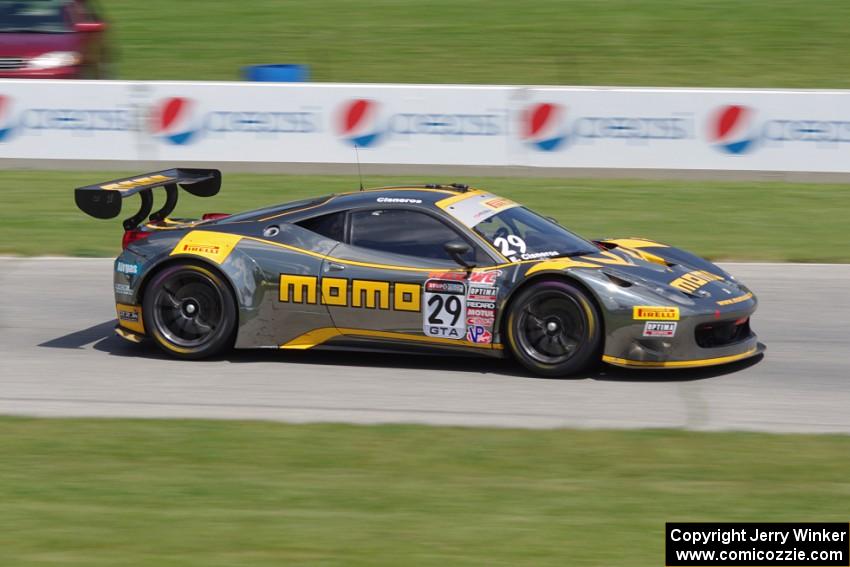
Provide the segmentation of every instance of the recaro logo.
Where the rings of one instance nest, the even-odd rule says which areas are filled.
[[[10,96],[0,95],[0,142],[8,141],[11,137],[16,127],[12,120],[11,114],[12,100]]]
[[[379,112],[379,105],[376,101],[367,99],[355,99],[342,104],[339,120],[339,135],[352,145],[360,147],[370,147],[378,142],[382,134],[377,124]]]
[[[754,121],[754,110],[750,107],[739,105],[727,105],[719,108],[709,117],[708,132],[709,141],[722,151],[729,154],[738,155],[746,153],[754,148],[757,137]]]
[[[201,130],[194,118],[194,109],[195,103],[190,99],[182,97],[171,97],[155,103],[151,117],[151,130],[154,135],[169,143],[176,145],[185,145],[190,143]]]
[[[521,121],[521,136],[523,141],[539,150],[549,152],[557,150],[567,139],[565,120],[566,109],[560,105],[549,103],[539,103],[530,106],[523,111]]]

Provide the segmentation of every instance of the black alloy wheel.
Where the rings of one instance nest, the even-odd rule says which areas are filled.
[[[195,264],[179,264],[167,267],[153,276],[152,280],[146,287],[143,303],[145,327],[158,345],[167,352],[178,357],[196,359],[211,356],[231,347],[234,339],[237,315],[236,305],[229,288],[220,275],[211,269]]]
[[[564,281],[542,281],[524,289],[512,303],[507,318],[506,328],[509,346],[513,354],[521,364],[537,374],[550,377],[559,377],[576,373],[584,369],[598,357],[602,339],[602,329],[596,307],[584,291]]]

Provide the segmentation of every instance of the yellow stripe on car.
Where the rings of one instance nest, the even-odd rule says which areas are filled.
[[[717,304],[722,306],[734,304],[742,302],[751,299],[753,296],[753,294],[749,292],[741,296],[729,299],[717,301]]]
[[[450,206],[474,196],[479,196],[485,194],[485,192],[478,190],[473,190],[462,193],[441,200],[436,202],[435,204],[438,208],[445,209]]]
[[[569,258],[559,258],[556,259],[540,261],[526,272],[526,277],[538,272],[545,271],[558,271],[571,268],[601,268],[602,266],[590,262],[580,261]]]
[[[635,249],[659,247],[657,248],[667,248],[667,245],[644,239],[632,237],[633,238],[613,239],[607,239],[602,241],[602,242],[615,244],[621,247]]]
[[[639,361],[626,359],[607,355],[603,355],[602,360],[607,363],[618,366],[633,368],[689,368],[709,366],[724,364],[744,359],[757,354],[758,349],[754,347],[746,352],[734,355],[705,359],[699,359],[679,361]]]
[[[405,341],[420,342],[450,346],[458,346],[500,350],[504,347],[500,344],[482,344],[461,340],[422,336],[396,332],[349,328],[334,328],[328,327],[315,329],[297,337],[280,346],[281,349],[293,349],[302,350],[309,349],[324,343],[333,338],[340,336],[357,336]]]

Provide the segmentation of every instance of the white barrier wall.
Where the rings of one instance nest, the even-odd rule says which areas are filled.
[[[356,143],[362,164],[507,165],[558,168],[627,168],[786,172],[850,172],[850,91],[800,91],[458,86],[164,82],[0,81],[0,158],[78,160],[322,163],[354,163]]]

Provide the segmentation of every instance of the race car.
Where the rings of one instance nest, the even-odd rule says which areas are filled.
[[[124,222],[123,252],[115,260],[114,283],[118,335],[135,343],[150,338],[167,353],[190,360],[213,356],[231,348],[433,350],[497,357],[512,356],[533,373],[554,378],[574,374],[599,361],[628,368],[683,368],[723,364],[751,357],[764,350],[749,324],[758,302],[752,291],[721,268],[684,250],[642,238],[616,238],[589,240],[511,200],[461,184],[381,187],[296,201],[235,214],[208,214],[197,220],[171,218],[181,188],[198,197],[217,195],[222,182],[219,170],[171,169],[75,189],[76,204],[91,216],[107,219],[119,216],[124,199],[139,193],[141,209]],[[151,213],[155,189],[166,192],[163,208]]]

